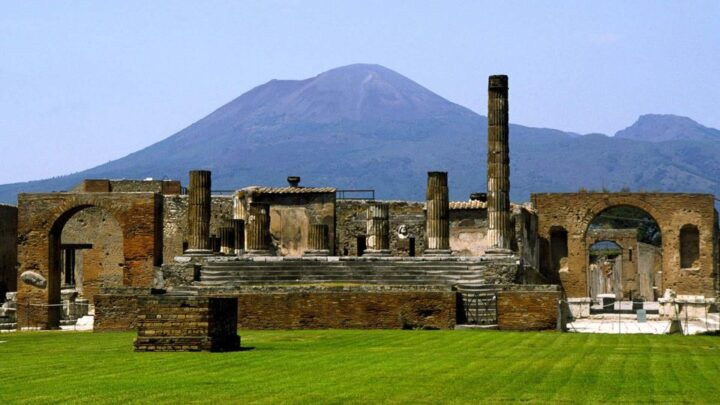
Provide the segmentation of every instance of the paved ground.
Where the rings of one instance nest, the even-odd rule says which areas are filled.
[[[621,315],[606,314],[602,315],[597,315],[584,319],[580,319],[568,324],[568,329],[570,332],[589,333],[628,334],[667,334],[670,328],[670,321],[666,320],[659,320],[657,316],[648,316],[647,322],[638,322],[634,315]],[[684,334],[696,334],[705,332],[709,330],[718,330],[717,323],[710,321],[706,324],[706,321],[694,320],[687,322],[681,321]]]

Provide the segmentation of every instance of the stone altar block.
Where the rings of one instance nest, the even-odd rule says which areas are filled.
[[[138,297],[138,335],[134,343],[135,351],[211,351],[215,352],[240,350],[240,339],[237,334],[238,306],[237,298],[213,297],[161,294],[156,295]]]

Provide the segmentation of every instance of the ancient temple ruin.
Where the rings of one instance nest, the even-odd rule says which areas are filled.
[[[426,201],[385,201],[340,199],[334,187],[302,187],[300,177],[290,176],[286,187],[249,186],[228,194],[213,194],[211,171],[190,170],[187,191],[178,180],[150,181],[89,179],[68,192],[19,194],[17,208],[0,206],[0,292],[9,296],[0,313],[0,325],[16,328],[54,328],[93,313],[95,330],[124,330],[139,327],[138,311],[157,294],[237,298],[237,325],[242,328],[450,328],[460,324],[491,325],[507,329],[553,329],[567,317],[588,317],[605,298],[654,303],[660,316],[669,316],[679,302],[699,316],[713,310],[718,289],[718,224],[713,195],[669,193],[534,193],[529,204],[510,203],[508,76],[489,77],[487,190],[462,201],[449,201],[448,173],[428,168]],[[597,218],[615,207],[635,207],[648,214],[619,221],[624,228],[592,225]],[[663,238],[651,240],[641,226],[653,218]],[[596,252],[596,243],[614,243],[617,247]]]

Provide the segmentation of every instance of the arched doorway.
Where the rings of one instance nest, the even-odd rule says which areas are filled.
[[[51,305],[58,305],[57,319],[70,323],[90,310],[95,295],[101,292],[102,287],[118,287],[123,285],[125,262],[124,255],[123,230],[116,218],[108,211],[98,206],[83,205],[74,208],[60,216],[51,229],[50,234],[49,276],[48,285]]]
[[[662,233],[657,221],[646,211],[638,207],[627,205],[617,205],[605,209],[596,215],[589,224],[586,234],[588,291],[590,296],[595,299],[600,294],[613,294],[617,300],[632,300],[655,301],[662,293]]]

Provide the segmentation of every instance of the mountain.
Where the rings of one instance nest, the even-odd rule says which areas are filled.
[[[689,118],[673,115],[648,114],[640,116],[634,124],[627,128],[616,133],[614,137],[653,142],[660,142],[680,140],[699,140],[720,141],[720,130],[705,127]]]
[[[47,191],[68,189],[85,178],[175,178],[186,184],[188,169],[203,168],[213,170],[213,189],[235,189],[250,185],[283,185],[288,174],[302,176],[302,185],[326,185],[346,189],[375,189],[377,198],[423,200],[427,170],[448,170],[452,200],[465,200],[471,192],[485,190],[487,118],[447,100],[394,71],[378,65],[358,64],[334,69],[305,80],[273,80],[247,92],[181,131],[155,144],[117,160],[78,173],[44,180],[0,186],[0,201],[13,202],[18,191]],[[685,118],[648,115],[614,137],[597,134],[581,135],[557,130],[514,125],[510,127],[511,173],[511,197],[516,201],[528,200],[530,192],[575,191],[581,188],[679,191],[720,193],[720,162],[720,144],[713,131]]]

